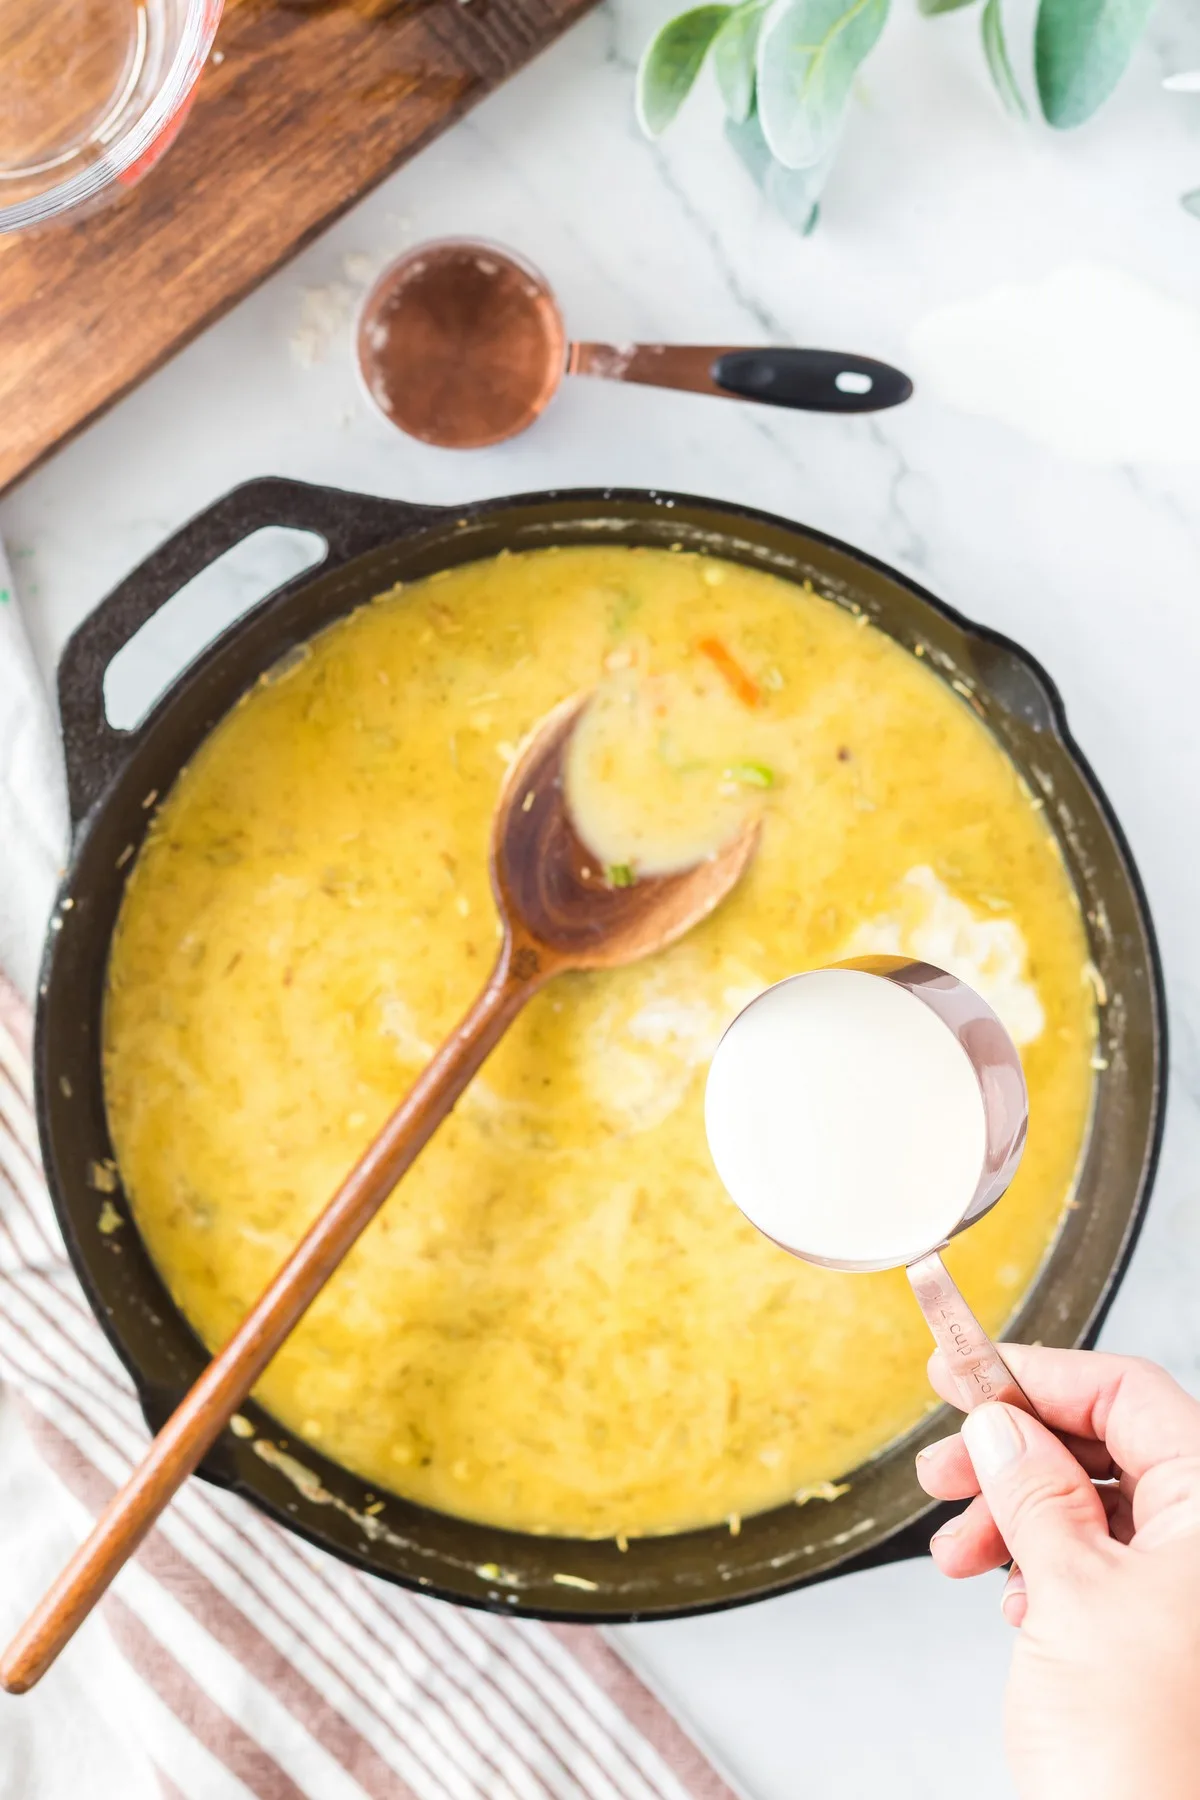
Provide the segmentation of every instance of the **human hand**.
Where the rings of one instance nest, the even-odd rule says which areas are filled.
[[[959,1434],[928,1448],[917,1459],[918,1480],[929,1495],[946,1501],[974,1497],[966,1510],[934,1536],[930,1551],[943,1573],[961,1579],[1014,1563],[1001,1603],[1006,1618],[1019,1628],[1006,1698],[1006,1742],[1020,1800],[1200,1800],[1200,1406],[1164,1371],[1149,1362],[1104,1354],[1004,1345],[1003,1356],[1041,1415],[1059,1434],[1011,1406],[991,1402],[969,1413]],[[938,1352],[929,1363],[933,1386],[951,1405],[962,1403],[951,1372]]]

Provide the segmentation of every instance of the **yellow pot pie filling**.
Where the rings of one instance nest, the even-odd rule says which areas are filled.
[[[531,1003],[262,1379],[256,1395],[287,1430],[380,1487],[449,1513],[520,1530],[583,1537],[668,1532],[738,1517],[823,1491],[915,1424],[930,1406],[927,1332],[901,1273],[847,1276],[798,1263],[756,1233],[725,1196],[706,1152],[701,1105],[706,1065],[724,1025],[760,988],[789,974],[873,949],[910,952],[960,972],[992,1001],[1020,1043],[1032,1098],[1028,1150],[1013,1188],[993,1214],[952,1246],[948,1260],[989,1329],[1001,1328],[1031,1283],[1068,1201],[1090,1114],[1095,1023],[1079,905],[1044,815],[967,700],[863,618],[770,574],[687,553],[605,546],[501,555],[395,590],[339,621],[252,689],[202,744],[160,807],[130,876],[112,946],[104,1018],[106,1096],[113,1143],[139,1231],[181,1311],[212,1348],[226,1338],[479,988],[499,943],[486,866],[490,821],[500,782],[522,736],[564,695],[597,685],[597,707],[573,782],[583,823],[615,847],[611,881],[687,853],[698,817],[732,827],[749,807],[762,814],[761,846],[745,879],[717,914],[658,957],[617,972],[561,977]]]

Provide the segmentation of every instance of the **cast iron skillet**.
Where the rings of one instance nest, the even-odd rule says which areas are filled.
[[[633,491],[551,492],[439,510],[267,478],[235,489],[168,540],[100,605],[68,642],[59,667],[59,693],[75,839],[46,951],[37,1024],[38,1123],[50,1189],[74,1264],[96,1313],[137,1385],[149,1424],[157,1426],[201,1368],[204,1351],[175,1308],[140,1242],[121,1189],[111,1196],[124,1227],[102,1234],[93,1166],[112,1156],[100,1079],[100,1014],[108,947],[128,870],[160,798],[206,734],[259,675],[320,628],[394,583],[509,549],[583,543],[682,545],[776,572],[870,618],[974,704],[1044,803],[1083,903],[1101,994],[1103,1072],[1075,1205],[1013,1327],[1015,1336],[1063,1345],[1091,1340],[1125,1268],[1150,1191],[1163,1123],[1166,1046],[1161,973],[1145,897],[1118,823],[1068,733],[1059,696],[1043,671],[1015,645],[970,623],[885,566],[818,533],[751,510],[683,496]],[[374,1516],[364,1483],[308,1446],[291,1444],[268,1414],[248,1405],[254,1439],[225,1434],[201,1471],[321,1546],[383,1576],[458,1602],[536,1616],[607,1622],[677,1615],[745,1603],[842,1570],[919,1553],[929,1538],[929,1507],[912,1478],[914,1449],[950,1428],[944,1415],[856,1472],[845,1495],[747,1519],[736,1537],[721,1527],[617,1545],[501,1532],[423,1509],[391,1496]],[[117,732],[105,720],[102,681],[111,658],[178,589],[239,540],[268,524],[316,531],[329,546],[324,563],[270,595],[191,664],[136,730]]]

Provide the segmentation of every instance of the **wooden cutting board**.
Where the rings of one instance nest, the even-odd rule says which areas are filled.
[[[592,0],[233,0],[228,0],[215,50],[182,133],[163,159],[128,197],[80,224],[0,239],[0,492],[186,343],[388,173],[556,37]]]

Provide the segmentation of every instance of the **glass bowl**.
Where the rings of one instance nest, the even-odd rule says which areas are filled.
[[[85,214],[126,192],[157,162],[181,128],[220,19],[223,0],[0,0],[0,84],[5,100],[0,110],[0,232],[14,232]]]

